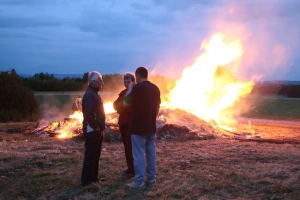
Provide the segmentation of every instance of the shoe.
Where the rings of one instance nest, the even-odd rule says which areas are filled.
[[[90,183],[82,183],[82,186],[85,187],[93,184],[91,183],[93,182],[88,182]]]
[[[127,185],[129,188],[134,189],[145,189],[146,187],[144,182],[143,182],[139,184],[135,182],[132,183]]]
[[[153,180],[148,180],[146,181],[146,185],[150,187],[154,186],[156,182],[156,179],[151,179]]]
[[[90,182],[95,183],[96,183],[100,181],[98,177],[95,178],[91,180],[93,181]]]

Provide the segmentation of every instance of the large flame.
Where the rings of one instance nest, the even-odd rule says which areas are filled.
[[[242,46],[238,40],[227,43],[224,42],[224,36],[220,33],[219,33],[212,36],[211,40],[202,44],[204,51],[196,60],[194,64],[190,67],[185,68],[180,79],[176,83],[175,87],[170,92],[168,96],[169,102],[166,104],[172,108],[179,108],[191,113],[208,122],[213,121],[220,125],[228,125],[234,123],[233,113],[225,112],[225,109],[232,106],[239,98],[251,92],[254,84],[253,82],[242,82],[235,79],[231,73],[227,75],[223,73],[222,76],[218,76],[218,70],[220,67],[230,63],[239,57],[243,54],[243,50]]]
[[[113,102],[105,102],[104,105],[105,114],[107,114],[111,113],[116,112],[113,107]]]
[[[70,115],[67,121],[61,122],[55,122],[50,125],[47,129],[50,129],[47,131],[54,130],[58,133],[58,138],[72,138],[74,133],[74,129],[82,129],[83,113],[80,111],[76,111],[71,115]],[[104,105],[105,114],[108,114],[116,111],[114,109],[113,106],[113,102],[105,102]]]

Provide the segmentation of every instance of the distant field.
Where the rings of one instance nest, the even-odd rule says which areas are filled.
[[[250,110],[242,114],[241,117],[254,118],[270,119],[283,120],[300,120],[300,98],[289,98],[284,96],[276,95],[251,95],[246,98],[242,99],[238,104],[242,103],[249,106]],[[49,109],[49,107],[55,107],[62,111],[67,112],[72,112],[71,108],[72,102],[76,99],[78,95],[82,96],[85,92],[37,92],[35,94],[40,104],[40,113],[45,109]],[[118,96],[118,92],[99,92],[104,102],[110,101],[114,101]]]
[[[246,103],[246,104],[250,105],[251,109],[249,111],[242,114],[242,117],[253,118],[271,119],[280,120],[300,120],[300,98],[289,98],[284,96],[274,95],[266,96],[262,96],[252,95],[242,100],[242,103]]]

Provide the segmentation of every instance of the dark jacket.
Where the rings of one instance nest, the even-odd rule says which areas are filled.
[[[117,99],[113,104],[114,108],[117,112],[119,115],[118,124],[130,124],[131,113],[132,111],[132,107],[131,105],[127,106],[124,107],[123,104],[124,95],[127,90],[126,88],[125,90],[121,91]]]
[[[160,97],[160,91],[158,87],[149,81],[143,81],[143,82],[136,84],[133,88],[130,94],[124,97],[124,101],[128,104],[132,104],[132,110],[130,126],[130,133],[132,134],[145,136],[147,135],[151,135],[156,133],[156,120],[159,108],[161,102]]]
[[[83,97],[82,102],[83,122],[83,132],[84,134],[88,132],[90,132],[86,130],[90,127],[95,130],[95,129],[99,128],[102,132],[105,128],[105,114],[102,100],[98,93],[98,90],[94,89],[93,87],[89,86]]]

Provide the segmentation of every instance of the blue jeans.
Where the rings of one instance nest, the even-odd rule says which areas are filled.
[[[156,155],[155,138],[156,138],[155,134],[154,134],[147,136],[143,136],[131,134],[132,146],[134,163],[135,177],[135,182],[139,184],[145,181],[144,177],[146,171],[147,173],[147,179],[150,180],[155,179],[156,169]],[[146,162],[145,159],[145,153],[146,155]]]

